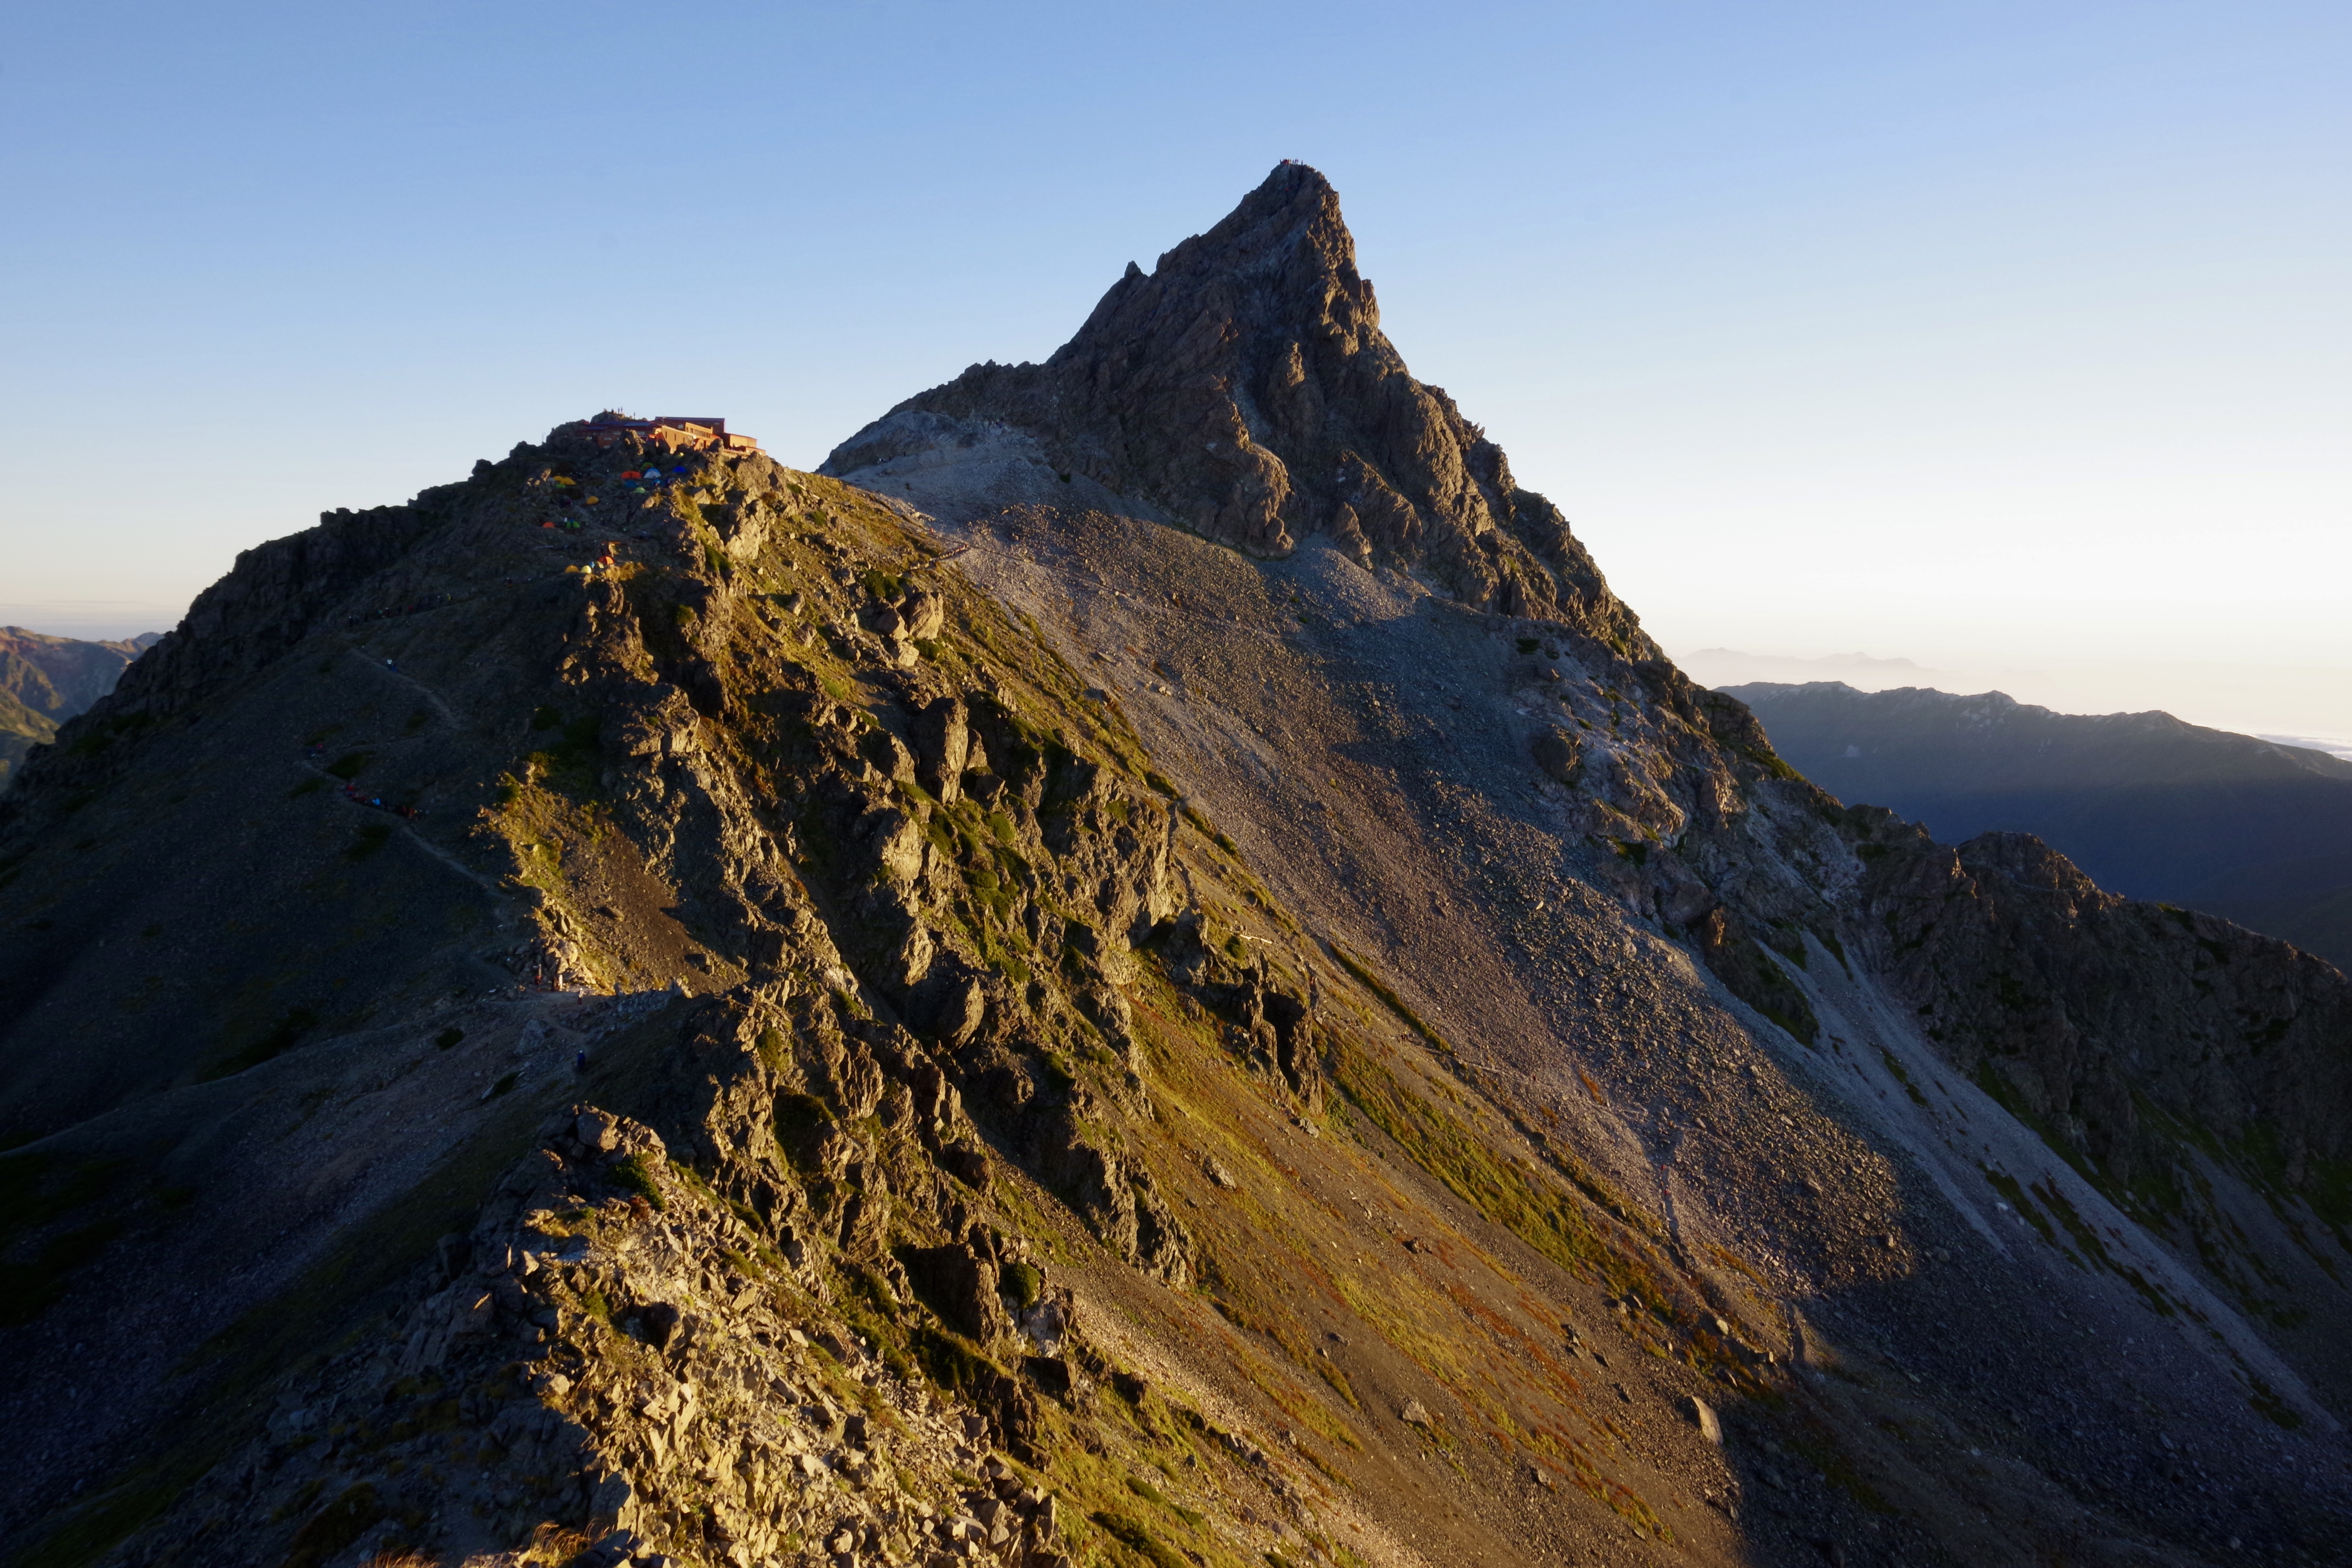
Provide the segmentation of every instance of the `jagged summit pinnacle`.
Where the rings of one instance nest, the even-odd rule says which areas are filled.
[[[1218,225],[1167,251],[1149,275],[1131,264],[1070,341],[1042,364],[976,365],[951,383],[908,400],[835,450],[823,471],[913,492],[920,471],[933,488],[981,455],[1002,465],[1007,440],[1029,443],[1029,467],[1092,481],[1113,500],[1256,554],[1286,554],[1306,535],[1321,531],[1362,559],[1425,569],[1462,600],[1505,613],[1576,622],[1645,657],[1656,653],[1549,500],[1516,484],[1505,455],[1442,389],[1418,383],[1381,330],[1373,286],[1360,274],[1335,188],[1311,166],[1284,163]],[[1073,490],[1023,495],[1020,476],[997,472],[971,500],[1086,500]]]
[[[1302,331],[1325,314],[1345,328],[1378,332],[1377,309],[1370,286],[1357,271],[1354,242],[1340,212],[1338,192],[1319,172],[1303,163],[1280,164],[1224,218],[1204,234],[1189,237],[1161,256],[1148,277],[1132,262],[1075,338],[1052,358],[1058,363],[1137,323],[1131,314],[1116,309],[1139,280],[1171,288],[1196,290],[1229,279],[1266,294],[1272,310],[1254,323]]]

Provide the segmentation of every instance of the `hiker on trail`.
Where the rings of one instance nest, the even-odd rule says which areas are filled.
[[[575,1072],[584,1073],[587,1069],[588,1062],[587,1054],[583,1049],[576,1053],[573,1066]]]

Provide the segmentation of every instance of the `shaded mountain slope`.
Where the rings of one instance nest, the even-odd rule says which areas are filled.
[[[2296,867],[2265,864],[2217,878],[2208,892],[2199,896],[2198,904],[2252,929],[2274,934],[2352,973],[2352,881],[2327,887],[2316,892],[2279,895],[2274,889],[2281,881],[2292,883]]]
[[[1917,688],[1863,693],[1836,681],[1792,685],[1759,684],[1726,689],[1758,713],[1781,753],[1834,795],[1887,805],[1952,842],[1991,831],[2031,831],[2058,847],[2105,888],[2215,912],[2286,939],[2342,966],[2352,964],[2352,936],[2339,910],[2352,898],[2352,764],[2324,753],[2187,724],[2166,714],[2063,715],[1993,692],[1966,697]]]

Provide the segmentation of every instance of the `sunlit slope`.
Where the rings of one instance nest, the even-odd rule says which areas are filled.
[[[10,928],[142,930],[199,885],[255,914],[329,890],[419,930],[334,994],[347,1009],[227,1055],[228,1038],[154,1042],[133,1089],[64,1027],[108,985],[96,944],[10,1032],[13,1061],[47,1055],[54,1131],[6,1158],[21,1205],[11,1404],[51,1421],[62,1440],[22,1478],[12,1514],[52,1560],[120,1537],[235,1562],[368,1536],[450,1552],[626,1530],[682,1555],[819,1549],[848,1510],[888,1536],[960,1516],[981,1445],[1060,1500],[1034,1552],[1517,1556],[1557,1540],[1669,1539],[1732,1560],[1736,1482],[1687,1403],[1784,1409],[1790,1343],[1767,1301],[1718,1265],[1695,1266],[1653,1211],[1486,1103],[1371,969],[1298,922],[1075,672],[887,511],[845,489],[757,462],[710,465],[634,510],[614,568],[583,574],[604,542],[538,527],[554,478],[613,490],[612,474],[559,439],[403,510],[359,551],[251,563],[214,598],[304,616],[245,629],[246,659],[168,647],[155,672],[84,722],[115,742],[33,782],[11,826]],[[234,810],[284,818],[272,854],[192,855],[135,884],[72,869]],[[713,1482],[649,1384],[688,1387],[747,1462]],[[864,1450],[904,1446],[894,1471],[845,1462],[843,1427],[811,1415],[822,1388],[873,1422]],[[841,1479],[782,1489],[752,1479],[795,1446]],[[111,1351],[67,1382],[40,1348],[65,1332]],[[612,1158],[581,1144],[581,1102],[617,1116]],[[459,1477],[449,1445],[473,1430],[499,1435]],[[216,983],[166,974],[159,1010]],[[176,803],[151,776],[206,780]]]

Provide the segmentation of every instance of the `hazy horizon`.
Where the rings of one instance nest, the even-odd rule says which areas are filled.
[[[1866,692],[1916,686],[1962,696],[1999,691],[2019,701],[2068,714],[2108,714],[2161,710],[2187,722],[2352,757],[2352,672],[2324,668],[2176,663],[2146,660],[2075,658],[1981,665],[1960,659],[1938,664],[1873,656],[1770,654],[1721,647],[1669,647],[1679,667],[1701,684],[1720,689],[1755,682],[1837,681]]]
[[[2352,735],[2351,213],[2340,180],[2352,103],[2339,89],[2352,21],[2339,7],[1976,6],[1932,16],[1836,7],[1286,8],[1106,16],[1067,7],[707,7],[708,29],[673,35],[618,8],[315,13],[246,5],[197,14],[138,4],[28,14],[0,112],[16,155],[0,173],[18,223],[0,253],[12,374],[0,391],[20,456],[0,505],[0,620],[76,637],[163,629],[248,545],[308,526],[321,510],[397,501],[601,405],[718,411],[801,467],[898,401],[981,360],[1039,359],[1067,337],[1121,270],[1212,225],[1282,156],[1316,163],[1337,184],[1391,338],[1509,451],[1519,481],[1559,502],[1616,588],[1669,648],[1904,658],[2070,712],[2150,709],[2245,731]],[[724,92],[678,44],[711,37],[757,68]]]

